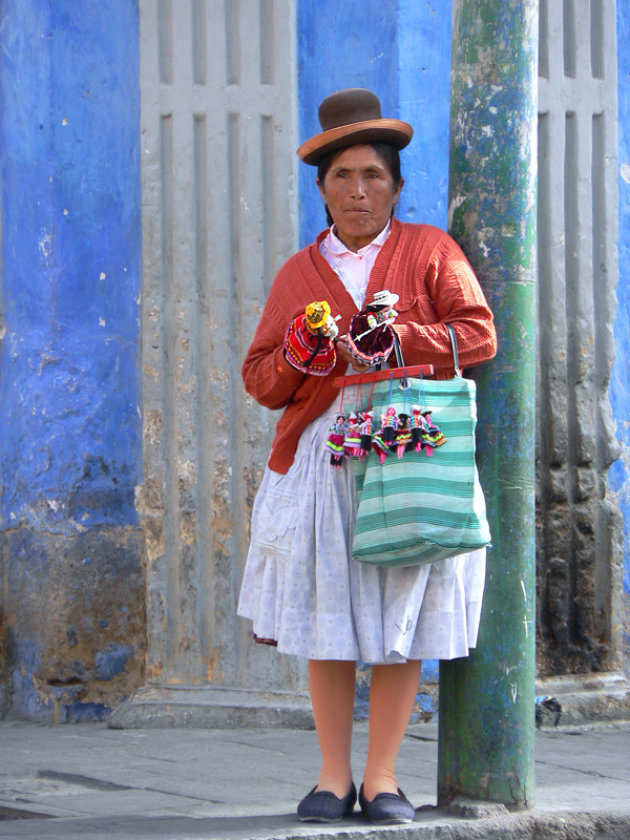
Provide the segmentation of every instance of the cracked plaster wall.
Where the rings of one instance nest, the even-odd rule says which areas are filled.
[[[138,12],[136,0],[115,0],[107,4],[79,4],[65,0],[6,0],[0,7],[0,175],[2,190],[2,341],[0,349],[1,590],[2,659],[12,712],[36,719],[61,721],[105,716],[112,704],[141,681],[145,646],[143,541],[135,508],[135,488],[141,483],[138,324],[140,255]]]

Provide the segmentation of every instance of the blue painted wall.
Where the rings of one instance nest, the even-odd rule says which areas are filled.
[[[405,185],[397,213],[403,221],[426,222],[445,228],[448,179],[448,130],[449,118],[451,0],[430,0],[420,3],[412,0],[298,0],[298,83],[299,137],[301,142],[321,130],[317,117],[318,105],[330,92],[346,87],[366,87],[375,90],[381,101],[383,115],[406,120],[414,126],[414,138],[401,155]],[[300,244],[307,245],[326,225],[324,210],[315,184],[316,168],[299,164]]]
[[[142,669],[144,638],[144,594],[141,535],[134,504],[135,487],[141,483],[141,435],[139,377],[139,304],[141,265],[141,206],[139,153],[139,28],[137,0],[77,3],[73,0],[4,0],[0,5],[0,167],[2,227],[2,340],[0,348],[0,524],[4,569],[1,607],[15,710],[35,719],[101,717],[107,710],[109,686],[117,680],[114,696]]]
[[[609,478],[611,490],[616,491],[624,520],[624,646],[626,671],[630,675],[630,334],[630,0],[617,0],[618,36],[618,134],[619,168],[618,188],[619,192],[619,226],[618,247],[619,275],[617,291],[618,306],[614,328],[616,358],[611,381],[610,394],[616,426],[616,432],[622,446],[622,456],[611,468]]]
[[[2,208],[2,289],[5,332],[0,359],[0,454],[3,483],[1,514],[4,529],[26,524],[67,534],[98,524],[135,524],[134,489],[141,475],[138,367],[138,304],[140,272],[140,237],[138,41],[127,33],[137,32],[137,2],[77,3],[70,0],[6,0],[2,3],[0,60]]]

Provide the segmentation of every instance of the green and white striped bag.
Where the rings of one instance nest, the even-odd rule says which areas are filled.
[[[383,464],[374,450],[363,462],[355,461],[355,475],[359,500],[353,543],[353,558],[362,562],[392,566],[409,566],[435,562],[483,547],[491,543],[483,492],[479,482],[475,459],[476,383],[461,376],[454,343],[455,378],[448,380],[429,380],[407,379],[408,389],[403,388],[404,380],[382,381],[375,384],[372,400],[374,416],[378,416],[392,403],[400,413],[421,400],[421,409],[432,411],[432,420],[446,437],[446,443],[428,456],[424,450],[407,452],[400,460],[395,454],[388,455]],[[449,327],[453,343],[454,331]]]

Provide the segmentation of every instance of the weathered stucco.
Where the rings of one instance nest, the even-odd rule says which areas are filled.
[[[142,555],[142,533],[137,529],[92,531],[70,537],[36,532],[25,526],[4,535],[2,541],[5,569],[5,634],[11,678],[12,703],[14,711],[35,720],[59,722],[106,718],[120,698],[131,693],[142,680],[145,654],[144,575],[139,559]]]
[[[138,313],[141,262],[140,243],[138,12],[135,0],[119,0],[103,5],[37,0],[8,0],[0,6],[0,158],[2,193],[2,344],[0,350],[0,432],[2,584],[0,606],[13,711],[46,721],[105,716],[115,701],[141,681],[145,648],[142,537],[135,506],[135,488],[141,484]]]
[[[541,3],[541,29],[539,126],[538,257],[539,266],[537,404],[537,651],[539,675],[615,671],[621,668],[621,648],[619,595],[621,588],[621,516],[607,489],[607,472],[619,453],[607,390],[616,349],[611,329],[615,319],[615,288],[617,280],[616,231],[616,61],[615,12],[613,4],[572,3],[564,5]]]

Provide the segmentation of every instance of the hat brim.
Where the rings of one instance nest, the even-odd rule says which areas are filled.
[[[306,141],[298,148],[297,153],[301,160],[310,165],[316,165],[320,158],[330,151],[347,146],[377,142],[389,142],[399,150],[409,144],[413,134],[413,128],[408,123],[394,119],[376,119],[336,127],[322,132]]]

